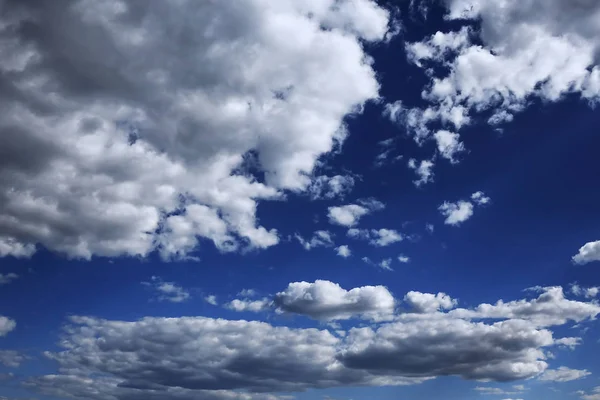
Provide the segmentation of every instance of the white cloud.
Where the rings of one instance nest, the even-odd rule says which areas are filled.
[[[488,204],[491,200],[490,198],[485,195],[483,191],[480,191],[476,192],[471,195],[471,199],[475,204],[480,205],[484,205]]]
[[[386,206],[382,203],[374,199],[362,199],[357,201],[360,204],[350,204],[342,206],[328,207],[328,216],[330,223],[348,227],[356,225],[362,217],[373,212],[381,210]]]
[[[0,273],[0,285],[3,285],[8,284],[14,280],[18,279],[19,276],[18,275],[13,273],[3,274]]]
[[[543,381],[566,382],[581,379],[591,374],[588,370],[582,370],[572,369],[565,367],[560,367],[554,370],[548,369],[544,373],[540,375],[539,379]]]
[[[372,229],[372,230],[352,228],[348,230],[347,235],[348,237],[361,240],[368,240],[371,245],[378,247],[385,247],[403,240],[404,236],[400,233],[395,230],[382,228],[383,229]]]
[[[582,265],[592,262],[596,261],[600,261],[600,241],[591,242],[587,243],[579,249],[579,253],[572,257],[573,262],[577,264]]]
[[[437,145],[438,150],[441,156],[453,163],[457,163],[456,156],[465,150],[464,145],[460,140],[460,135],[446,130],[438,130],[434,135]]]
[[[600,292],[600,287],[582,287],[577,284],[572,284],[570,288],[571,293],[577,296],[583,296],[587,298],[592,298],[597,297]]]
[[[322,199],[327,199],[342,198],[350,192],[354,186],[355,182],[354,177],[347,175],[336,175],[332,177],[326,176],[318,176],[313,179],[308,189],[308,190],[313,200]]]
[[[410,159],[408,162],[408,167],[413,170],[414,170],[418,177],[418,179],[413,182],[416,187],[420,187],[425,184],[433,182],[434,174],[432,170],[434,166],[434,162],[431,160],[422,160],[418,166],[416,159]]]
[[[252,297],[254,297],[258,295],[258,292],[254,289],[242,289],[238,294],[238,296],[247,297],[247,298]]]
[[[11,76],[9,88],[0,94],[0,131],[7,144],[1,150],[3,187],[0,220],[0,256],[31,257],[37,244],[74,258],[89,259],[93,256],[145,256],[158,249],[164,258],[185,258],[198,249],[200,239],[210,240],[222,251],[273,246],[280,241],[276,230],[258,225],[256,215],[259,202],[285,198],[285,191],[301,192],[310,187],[313,170],[322,156],[339,147],[347,134],[343,121],[346,115],[360,111],[364,102],[378,98],[379,85],[370,60],[363,49],[362,43],[384,41],[390,14],[371,0],[354,0],[314,2],[245,0],[239,5],[226,2],[182,2],[172,0],[135,4],[114,0],[103,4],[88,0],[73,0],[68,8],[38,3],[6,4],[0,23],[4,38],[0,48],[0,73]],[[348,187],[347,182],[334,177],[326,193]],[[260,183],[252,174],[262,177]]]
[[[335,249],[338,256],[340,256],[344,258],[346,258],[350,257],[352,253],[348,245],[341,245]]]
[[[600,386],[596,386],[592,391],[588,393],[583,391],[577,391],[577,394],[581,396],[581,399],[586,400],[600,400]]]
[[[16,351],[12,350],[0,350],[0,363],[7,367],[15,368],[20,366],[21,363],[26,359],[23,355]]]
[[[330,247],[334,246],[334,244],[331,233],[327,231],[320,230],[313,233],[313,237],[308,241],[301,237],[300,235],[296,234],[295,237],[306,250],[310,250],[316,247]]]
[[[150,282],[142,282],[142,284],[152,289],[155,293],[158,301],[166,301],[174,303],[180,303],[189,300],[191,296],[189,292],[182,287],[177,285],[172,282],[164,282],[161,278],[156,276],[152,276]]]
[[[441,292],[437,294],[423,293],[415,291],[411,291],[405,295],[404,302],[410,306],[412,311],[419,313],[431,313],[443,310],[449,310],[453,308],[458,304],[457,300],[452,298],[446,294]]]
[[[16,328],[16,322],[13,320],[7,317],[3,316],[0,315],[0,337],[4,336]]]
[[[427,223],[425,227],[428,233],[429,232],[431,235],[435,230],[435,226],[432,224]]]
[[[329,281],[318,280],[313,283],[305,282],[298,282],[290,283],[286,289],[275,296],[275,304],[284,312],[306,315],[315,319],[331,321],[348,319],[356,317],[378,321],[388,319],[394,314],[395,301],[391,293],[383,286],[366,286],[345,290],[337,284]]]
[[[398,261],[402,263],[409,263],[411,259],[407,256],[401,254],[401,255],[398,256]]]
[[[391,267],[392,261],[391,257],[386,259],[383,259],[377,266],[382,269],[385,270],[389,271],[393,271],[393,268]]]
[[[438,208],[442,215],[446,217],[445,222],[446,226],[447,225],[457,226],[466,221],[473,215],[473,204],[466,201],[461,200],[455,203],[445,202]]]
[[[244,299],[235,299],[225,305],[225,307],[231,310],[239,312],[260,312],[265,311],[270,309],[272,305],[272,301],[267,298],[256,300],[251,300],[246,298]]]
[[[204,297],[205,302],[214,306],[215,306],[218,304],[217,299],[218,298],[214,295],[208,295]]]
[[[471,201],[460,200],[454,203],[450,202],[445,202],[437,208],[445,218],[445,224],[448,225],[457,226],[471,218],[474,212],[474,205]],[[471,200],[478,206],[486,205],[492,200],[479,190],[471,195]]]

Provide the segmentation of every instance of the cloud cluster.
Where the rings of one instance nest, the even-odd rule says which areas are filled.
[[[310,240],[306,240],[306,239],[296,233],[295,237],[299,242],[306,250],[310,250],[316,247],[330,247],[334,246],[331,232],[320,230],[315,232]]]
[[[578,254],[572,257],[572,261],[576,264],[583,265],[591,262],[600,261],[600,241],[596,241],[592,242],[588,242],[579,249]]]
[[[474,205],[480,206],[487,204],[492,200],[479,190],[471,195],[471,201],[461,200],[454,202],[445,202],[437,208],[445,218],[444,222],[446,225],[457,226],[471,218],[474,212]]]
[[[62,351],[45,354],[60,364],[60,374],[29,379],[26,385],[39,392],[57,396],[99,399],[222,399],[280,399],[264,394],[343,386],[371,386],[416,384],[436,377],[453,375],[476,380],[509,381],[538,377],[543,380],[566,381],[585,376],[588,372],[564,368],[548,369],[547,349],[571,341],[553,337],[551,326],[593,318],[600,310],[597,304],[566,300],[558,288],[544,288],[538,298],[518,300],[494,305],[483,304],[473,309],[453,309],[457,301],[444,294],[408,293],[404,301],[411,306],[410,312],[393,314],[396,301],[385,287],[364,287],[346,290],[331,282],[319,281],[314,283],[296,282],[275,296],[274,303],[281,311],[305,315],[323,321],[347,319],[357,316],[381,322],[370,326],[354,327],[335,335],[327,330],[274,326],[265,322],[235,321],[198,317],[166,318],[146,318],[131,322],[106,320],[88,317],[72,317],[61,342]]]
[[[16,328],[16,322],[13,320],[7,317],[3,316],[0,315],[0,337],[4,336]]]
[[[359,111],[364,102],[378,97],[379,85],[362,43],[385,40],[390,14],[371,0],[353,0],[312,2],[245,0],[241,3],[180,1],[137,3],[115,0],[99,3],[89,0],[68,0],[63,4],[7,0],[2,2],[0,58],[0,131],[5,143],[0,152],[0,256],[29,257],[39,245],[77,259],[95,256],[144,256],[157,249],[165,259],[190,256],[198,247],[200,239],[213,242],[220,251],[234,251],[241,247],[265,248],[279,243],[278,231],[260,226],[256,216],[259,201],[283,198],[283,191],[303,191],[310,187],[313,170],[319,158],[341,144],[347,134],[342,121],[347,114]],[[318,196],[327,197],[340,194],[352,185],[349,179],[332,177]]]
[[[385,286],[366,286],[345,290],[337,284],[329,281],[318,280],[313,283],[305,282],[298,282],[290,283],[284,291],[277,293],[274,300],[277,307],[284,312],[305,315],[318,320],[341,320],[356,317],[378,321],[390,319],[394,313],[395,299]]]
[[[24,361],[26,357],[18,352],[13,350],[0,350],[0,364],[3,364],[5,366],[14,368],[18,367]]]
[[[155,293],[157,301],[166,301],[174,303],[180,303],[189,300],[191,296],[187,290],[180,286],[172,282],[164,282],[161,278],[156,276],[152,276],[150,282],[142,282],[143,285],[148,287]]]
[[[454,31],[436,33],[422,40],[406,44],[408,60],[426,72],[429,82],[422,92],[422,98],[428,104],[422,108],[408,108],[400,101],[388,104],[385,113],[390,119],[407,127],[417,143],[421,144],[428,140],[436,142],[437,154],[454,163],[465,149],[458,132],[465,126],[485,120],[491,125],[500,125],[510,121],[536,99],[554,103],[572,93],[591,103],[597,103],[600,93],[600,66],[597,61],[600,50],[600,29],[597,21],[600,15],[600,3],[590,0],[571,2],[560,0],[531,0],[526,2],[508,1],[448,0],[442,2],[446,9],[445,19],[462,24],[461,28]],[[423,169],[418,185],[428,182],[433,173]]]
[[[363,216],[367,215],[373,212],[382,210],[385,206],[383,203],[375,199],[368,198],[370,199],[362,199],[357,201],[358,204],[349,204],[341,206],[328,207],[328,217],[330,223],[347,227],[355,226]]]
[[[372,229],[372,230],[352,228],[347,231],[347,236],[351,238],[363,240],[368,240],[369,244],[378,247],[385,247],[403,240],[404,236],[400,233],[395,230],[382,228],[383,229]]]

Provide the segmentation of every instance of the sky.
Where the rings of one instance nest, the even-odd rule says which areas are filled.
[[[42,1],[0,0],[0,365],[0,400],[371,400],[457,400],[600,399],[600,325],[600,212],[598,106],[600,99],[600,4],[595,0],[286,0]]]

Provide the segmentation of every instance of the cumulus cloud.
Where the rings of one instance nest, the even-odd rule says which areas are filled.
[[[21,363],[25,360],[25,356],[16,351],[10,350],[0,350],[0,364],[3,364],[5,366],[14,368],[19,367]]]
[[[395,299],[385,286],[367,286],[354,288],[350,290],[345,290],[338,284],[328,281],[318,280],[313,283],[305,282],[291,282],[285,290],[276,294],[275,303],[279,309],[285,312],[309,316],[314,319],[328,321],[349,319],[355,317],[377,321],[391,318],[394,311]]]
[[[211,241],[222,251],[273,246],[279,242],[278,231],[257,224],[257,205],[262,201],[284,198],[284,191],[301,192],[310,187],[313,170],[321,156],[340,146],[347,134],[343,121],[346,115],[360,110],[365,101],[377,98],[379,86],[372,65],[361,45],[386,39],[390,14],[371,0],[309,2],[244,0],[242,5],[219,2],[172,1],[133,3],[116,0],[100,3],[89,0],[70,0],[65,4],[8,0],[3,2],[0,45],[1,105],[0,131],[7,144],[1,149],[0,228],[0,256],[31,257],[37,244],[70,257],[88,259],[94,256],[145,256],[158,249],[165,259],[186,257],[196,251],[202,239]],[[329,178],[326,193],[345,191],[349,180]]]
[[[566,382],[581,379],[591,374],[588,370],[582,370],[572,369],[565,367],[560,367],[554,370],[549,369],[545,371],[540,375],[539,380],[545,381],[562,382]]]
[[[300,314],[323,321],[358,317],[380,322],[371,326],[352,327],[347,331],[338,330],[335,335],[328,330],[277,327],[264,322],[236,321],[198,317],[164,318],[147,317],[137,321],[112,321],[88,317],[72,317],[63,336],[61,351],[45,353],[60,364],[60,374],[30,378],[25,384],[41,393],[64,397],[80,397],[104,400],[173,399],[261,399],[271,393],[344,386],[378,386],[412,384],[442,376],[457,376],[467,379],[504,382],[537,377],[551,382],[586,376],[588,372],[562,368],[548,370],[548,348],[571,341],[570,338],[556,339],[548,327],[591,318],[598,312],[598,304],[567,301],[556,288],[546,288],[538,298],[499,302],[495,306],[483,304],[471,310],[455,309],[456,301],[444,294],[408,293],[405,299],[416,312],[394,314],[395,300],[385,287],[363,287],[347,290],[331,282],[318,281],[313,283],[296,282],[275,296],[274,305],[286,312]],[[525,390],[520,386],[515,386],[507,395]],[[480,389],[481,393],[502,394],[491,389]],[[381,321],[380,316],[395,317],[390,321]]]
[[[16,322],[13,320],[7,317],[3,316],[0,315],[0,337],[4,336],[16,328]]]
[[[204,297],[204,301],[211,305],[215,306],[218,304],[217,299],[218,298],[214,295],[209,295]]]
[[[379,201],[374,199],[362,199],[357,202],[359,204],[350,204],[342,206],[328,207],[328,216],[330,223],[343,226],[350,227],[356,225],[362,217],[373,212],[381,210],[386,206]]]
[[[600,287],[581,287],[580,285],[576,284],[572,284],[570,288],[571,293],[576,296],[583,296],[587,298],[592,298],[597,297],[600,292]]]
[[[418,313],[432,313],[437,311],[453,309],[458,304],[457,300],[452,298],[446,294],[441,292],[437,294],[423,293],[415,291],[411,291],[405,295],[404,302],[408,304],[412,310]]]
[[[189,300],[191,296],[189,292],[182,287],[177,285],[172,282],[164,282],[161,278],[156,276],[152,276],[150,282],[142,282],[143,285],[151,288],[155,294],[157,301],[166,301],[174,303],[180,303]]]
[[[336,250],[336,254],[341,257],[346,258],[350,257],[352,253],[351,250],[348,245],[341,245],[334,250]]]
[[[235,299],[225,305],[225,307],[231,310],[239,312],[260,312],[265,311],[271,309],[273,303],[271,299],[265,298],[257,300],[253,300],[246,298],[242,299]]]
[[[456,156],[465,150],[464,144],[460,140],[459,134],[455,133],[445,130],[438,130],[434,135],[437,145],[438,151],[442,157],[448,160],[452,163],[457,163]]]
[[[580,248],[578,254],[572,257],[572,261],[576,264],[583,265],[592,262],[596,261],[600,261],[600,241],[595,241],[587,243]]]
[[[355,182],[354,177],[347,175],[336,175],[332,177],[326,176],[318,176],[313,179],[308,190],[313,200],[322,199],[327,199],[342,198],[350,192],[354,186]]]
[[[8,284],[17,279],[18,279],[19,276],[18,275],[13,273],[3,274],[0,273],[0,285],[3,285]]]
[[[386,115],[392,120],[405,126],[419,145],[431,139],[437,142],[438,152],[444,157],[454,161],[453,150],[459,144],[459,137],[444,134],[445,141],[440,141],[440,131],[458,135],[461,128],[484,118],[490,125],[499,125],[512,121],[515,114],[522,112],[535,98],[548,103],[558,101],[569,94],[575,94],[592,103],[598,102],[600,91],[600,67],[598,63],[600,36],[597,20],[600,13],[600,5],[597,1],[583,0],[574,3],[562,0],[532,0],[525,3],[514,1],[449,0],[442,2],[446,9],[445,19],[469,25],[454,31],[439,32],[416,42],[406,43],[408,60],[423,69],[429,80],[421,93],[426,105],[421,108],[407,109],[400,101],[386,105]]]
[[[431,160],[423,160],[418,164],[415,159],[410,159],[407,164],[410,169],[414,170],[418,177],[418,179],[413,182],[416,187],[420,187],[425,184],[433,182],[434,177],[433,168],[435,163]]]
[[[404,236],[400,233],[395,230],[382,228],[383,229],[374,229],[370,230],[362,229],[350,228],[347,233],[348,237],[361,240],[368,240],[371,245],[378,247],[385,247],[403,240]]]
[[[334,246],[331,232],[320,230],[315,232],[310,240],[306,240],[301,236],[296,233],[295,237],[306,250],[310,250],[316,247],[330,247]]]
[[[403,255],[399,255],[398,257],[398,261],[402,263],[409,263],[410,261],[410,257]]]
[[[471,201],[460,200],[456,202],[445,202],[437,208],[445,218],[444,222],[446,225],[457,226],[471,218],[474,212],[474,205],[481,206],[487,204],[492,200],[479,190],[471,195]]]

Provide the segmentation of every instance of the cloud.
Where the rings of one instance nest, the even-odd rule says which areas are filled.
[[[410,261],[410,257],[403,255],[399,255],[398,257],[398,261],[402,263],[409,263]]]
[[[425,184],[433,182],[434,178],[434,174],[432,170],[434,166],[434,162],[431,160],[422,160],[417,166],[417,161],[414,159],[410,159],[407,164],[410,169],[414,170],[418,177],[418,179],[413,182],[416,187],[420,187]]]
[[[457,317],[473,319],[524,319],[538,326],[550,326],[563,325],[569,321],[578,322],[595,319],[600,312],[600,305],[593,302],[581,302],[565,298],[563,289],[559,287],[548,287],[542,289],[542,293],[536,298],[531,300],[525,299],[507,302],[501,300],[494,304],[481,304],[472,310],[460,309],[453,309],[450,313]]]
[[[584,391],[577,391],[577,394],[581,396],[581,399],[586,400],[600,400],[600,386],[596,386],[598,387],[593,388],[591,392],[587,393]]]
[[[539,298],[479,305],[472,310],[459,309],[447,310],[456,304],[449,296],[410,292],[404,300],[422,311],[394,314],[395,300],[383,286],[357,288],[346,290],[331,282],[318,281],[313,283],[295,282],[276,296],[275,304],[287,312],[305,315],[323,321],[356,317],[380,321],[372,326],[359,326],[334,334],[327,330],[274,326],[264,322],[236,321],[198,317],[165,318],[149,317],[134,321],[112,321],[89,317],[72,317],[65,329],[60,351],[45,354],[59,363],[60,374],[29,378],[25,384],[36,391],[60,397],[78,397],[104,400],[187,399],[270,399],[266,393],[303,391],[312,388],[402,385],[418,383],[443,376],[458,376],[465,379],[504,382],[537,377],[554,381],[584,375],[588,372],[562,368],[548,370],[547,349],[567,340],[555,339],[549,327],[592,317],[599,305],[563,300],[555,288],[546,288]],[[574,308],[588,308],[586,317]],[[513,386],[515,394],[524,390],[523,386]],[[388,322],[379,320],[380,316],[395,318]],[[478,391],[493,393],[492,388]]]
[[[3,274],[0,273],[0,285],[3,285],[11,283],[14,280],[18,279],[19,276],[18,275],[13,273]]]
[[[347,135],[343,120],[346,115],[359,112],[365,102],[378,98],[379,84],[363,43],[385,41],[390,14],[371,0],[351,0],[302,3],[288,0],[267,4],[257,0],[244,0],[240,6],[222,2],[165,1],[136,4],[114,0],[102,4],[89,0],[70,0],[67,7],[46,3],[5,0],[0,24],[3,37],[0,66],[2,79],[0,131],[7,144],[1,149],[0,228],[0,256],[30,257],[38,245],[73,258],[89,259],[94,256],[145,256],[158,250],[165,259],[191,257],[205,239],[214,243],[220,251],[270,247],[280,242],[277,230],[259,225],[256,217],[258,205],[263,201],[284,199],[286,191],[303,192],[310,188],[313,171],[321,157],[339,147]],[[326,185],[337,190],[340,179]]]
[[[367,286],[354,288],[350,290],[345,290],[337,284],[329,281],[318,280],[313,283],[305,282],[298,282],[290,283],[284,291],[277,293],[274,300],[277,307],[285,312],[309,316],[314,319],[330,321],[354,318],[367,319],[377,321],[389,319],[394,311],[395,301],[391,293],[383,286]]]
[[[540,375],[539,380],[545,381],[562,382],[566,382],[581,379],[591,374],[588,370],[582,370],[572,369],[565,367],[560,367],[554,370],[549,369],[545,371]]]
[[[525,389],[524,385],[513,385],[512,388],[514,390],[506,390],[501,388],[495,387],[484,387],[478,386],[473,389],[481,394],[488,395],[505,395],[503,396],[519,394],[524,393]],[[507,400],[509,399],[504,399]]]
[[[388,271],[394,271],[392,267],[391,266],[392,262],[391,258],[382,259],[379,263],[373,261],[368,257],[365,256],[361,258],[363,262],[371,266],[372,266]]]
[[[189,300],[191,296],[189,292],[182,287],[177,285],[172,282],[164,282],[161,278],[156,276],[152,276],[150,282],[142,282],[142,284],[152,289],[155,293],[158,301],[166,301],[174,303],[180,303]]]
[[[445,218],[445,225],[457,226],[466,221],[474,214],[474,205],[471,201],[460,200],[454,203],[450,202],[445,202],[437,208]],[[489,203],[492,200],[479,190],[471,195],[471,199],[478,207]]]
[[[324,199],[342,198],[350,192],[354,186],[355,182],[354,177],[347,175],[336,175],[332,177],[324,176],[319,176],[314,178],[311,183],[308,190],[313,200]]]
[[[258,292],[254,289],[242,289],[238,294],[238,296],[247,297],[245,298],[254,297],[258,295]]]
[[[596,261],[600,261],[600,241],[591,242],[587,243],[579,249],[579,253],[572,257],[572,261],[576,264],[583,265],[592,262]]]
[[[217,298],[215,295],[207,295],[209,296],[205,296],[204,299],[207,303],[214,306],[218,305]]]
[[[347,235],[352,238],[357,239],[364,240],[368,240],[371,245],[378,247],[385,247],[403,240],[404,236],[400,233],[395,230],[382,228],[384,229],[361,230],[361,229],[352,228],[348,230]]]
[[[0,337],[6,336],[7,334],[16,328],[16,322],[13,320],[7,317],[3,316],[0,315]]]
[[[418,313],[431,313],[443,310],[449,310],[455,307],[458,303],[458,301],[441,292],[437,294],[424,293],[412,291],[405,295],[404,302],[410,306],[412,310]]]
[[[0,363],[7,367],[15,368],[20,366],[20,364],[27,358],[17,351],[9,350],[0,350]]]
[[[465,151],[464,143],[460,142],[460,138],[459,134],[455,133],[445,130],[439,130],[433,135],[437,143],[438,152],[440,153],[442,157],[447,159],[452,163],[456,163],[457,161],[455,157],[461,152]]]
[[[600,292],[600,287],[582,287],[577,284],[572,284],[570,288],[571,293],[576,296],[583,296],[586,298],[592,298],[597,297]]]
[[[271,309],[273,303],[270,299],[266,298],[261,299],[257,300],[251,300],[247,298],[242,299],[235,299],[225,305],[225,307],[231,310],[239,312],[260,312],[265,311]]]
[[[330,247],[334,246],[334,244],[331,233],[323,230],[319,230],[314,233],[312,237],[309,241],[305,240],[305,239],[296,233],[295,237],[306,250],[310,250],[316,247]]]
[[[461,200],[454,203],[444,202],[438,209],[445,218],[446,218],[444,222],[447,225],[457,226],[466,221],[473,215],[473,204],[466,201]]]
[[[381,210],[386,206],[384,204],[374,199],[362,199],[357,202],[360,204],[350,204],[342,206],[328,207],[328,214],[329,222],[336,225],[339,225],[348,227],[356,225],[362,217],[373,212]]]
[[[336,250],[336,254],[341,257],[346,258],[350,257],[352,253],[348,245],[341,245],[334,250]]]

